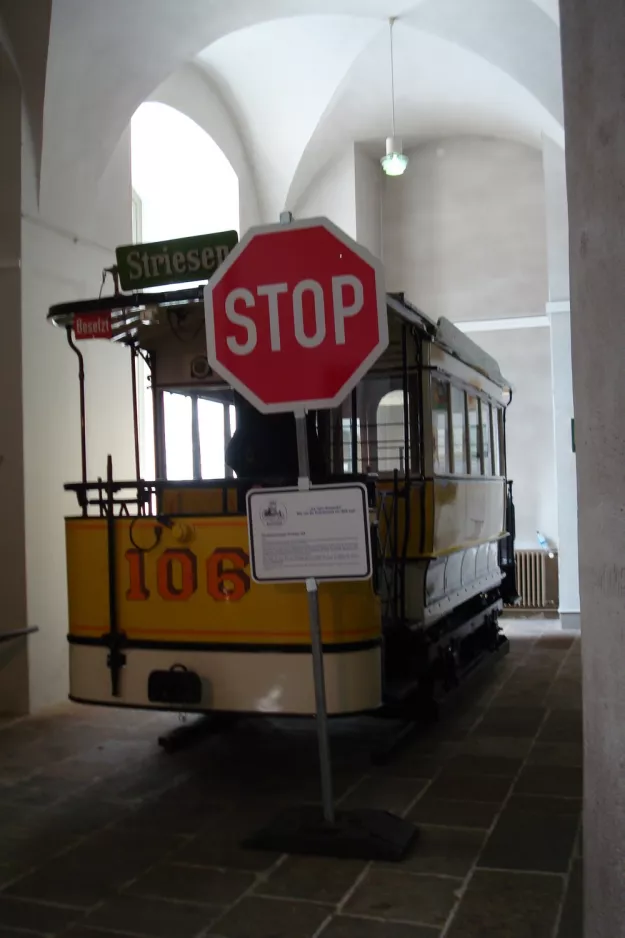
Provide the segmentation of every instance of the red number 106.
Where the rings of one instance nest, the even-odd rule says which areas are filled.
[[[205,564],[204,572],[206,591],[216,601],[240,601],[250,588],[250,578],[245,569],[249,563],[249,556],[243,549],[236,547],[216,548]],[[196,555],[189,548],[171,548],[164,551],[159,557],[156,563],[157,592],[162,599],[168,601],[188,601],[198,588],[198,561]],[[129,586],[125,597],[131,601],[146,601],[150,596],[145,577],[145,551],[132,548],[125,552],[129,570]]]

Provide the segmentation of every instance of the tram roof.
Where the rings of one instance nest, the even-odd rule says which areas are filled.
[[[448,319],[442,316],[437,322],[404,298],[402,293],[388,293],[387,298],[387,307],[402,319],[425,332],[430,339],[465,364],[475,369],[499,387],[511,390],[511,385],[503,376],[496,360],[486,352]]]
[[[93,299],[57,304],[50,307],[47,319],[56,326],[70,328],[74,325],[74,316],[110,312],[112,321],[113,341],[127,343],[139,337],[139,333],[150,326],[150,319],[158,308],[172,309],[177,307],[203,305],[204,285],[180,290],[126,294],[121,293]],[[404,293],[387,293],[387,309],[423,333],[426,338],[435,343],[503,389],[511,389],[510,383],[505,380],[495,359],[487,353],[449,320],[442,316],[437,322],[404,298]]]

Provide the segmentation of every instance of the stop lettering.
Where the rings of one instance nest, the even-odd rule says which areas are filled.
[[[337,406],[388,345],[386,301],[381,263],[325,218],[252,230],[247,234],[205,288],[208,359],[213,369],[263,412]]]

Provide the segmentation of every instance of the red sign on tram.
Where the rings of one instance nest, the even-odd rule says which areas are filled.
[[[211,366],[260,411],[267,413],[338,406],[389,344],[385,290],[382,263],[324,217],[251,229],[206,285],[205,296],[208,359]]]
[[[76,340],[94,339],[98,338],[112,340],[112,319],[110,311],[103,312],[89,313],[82,314],[78,313],[74,314],[73,327]]]

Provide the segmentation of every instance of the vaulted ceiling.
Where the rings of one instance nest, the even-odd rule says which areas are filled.
[[[98,183],[136,108],[151,96],[173,102],[204,126],[222,147],[240,175],[247,177],[261,217],[269,219],[297,198],[333,154],[353,141],[361,141],[379,156],[390,129],[390,86],[388,16],[398,16],[395,29],[397,129],[408,147],[426,138],[477,132],[516,139],[539,146],[543,134],[563,146],[561,72],[557,0],[262,0],[50,0],[33,0],[49,30],[49,40],[39,69],[32,69],[32,52],[11,12],[17,5],[11,0],[0,0],[0,16],[18,66],[29,75],[27,103],[40,174],[43,203],[52,191],[72,191],[78,200]]]

